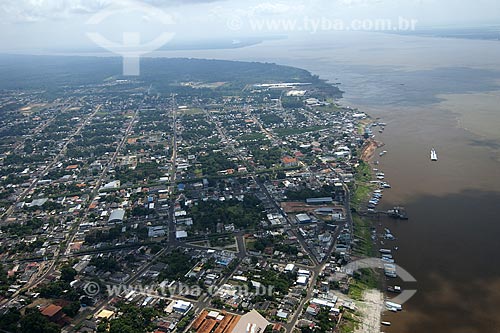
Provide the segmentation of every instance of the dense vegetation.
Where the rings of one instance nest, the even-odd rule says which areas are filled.
[[[0,316],[0,328],[6,332],[17,333],[59,333],[61,330],[59,326],[49,321],[46,317],[41,314],[37,308],[27,308],[24,317],[17,309],[10,309]]]
[[[262,270],[259,277],[250,276],[250,278],[259,282],[263,284],[264,286],[273,288],[273,292],[277,292],[285,296],[288,293],[289,289],[294,283],[297,277],[295,273],[289,273],[279,272],[272,270]]]
[[[14,235],[18,237],[22,237],[27,235],[31,235],[35,232],[34,231],[38,229],[43,225],[43,221],[38,219],[31,219],[33,220],[29,220],[25,223],[20,224],[18,223],[7,224],[1,227],[0,230],[5,233],[10,233],[8,234]]]
[[[283,154],[282,150],[278,147],[272,147],[268,149],[261,149],[261,147],[258,143],[253,145],[248,145],[251,151],[255,161],[260,164],[263,164],[266,168],[270,168],[274,165],[279,165],[281,158]]]
[[[123,184],[129,182],[134,183],[142,181],[145,179],[157,180],[165,173],[158,169],[158,165],[149,161],[148,163],[139,163],[135,169],[131,169],[127,167],[120,167],[116,168],[116,178],[120,180]]]
[[[313,190],[308,188],[304,188],[300,190],[286,190],[285,193],[287,200],[294,201],[304,201],[309,198],[327,197],[331,197],[334,191],[334,187],[325,185],[321,189],[317,190]]]
[[[184,253],[179,249],[175,249],[167,255],[159,259],[168,266],[161,272],[161,279],[178,280],[183,280],[185,274],[191,269],[195,262],[191,258],[191,256]]]
[[[200,202],[189,211],[193,217],[195,229],[205,231],[216,232],[217,224],[222,222],[224,225],[233,224],[236,228],[245,229],[253,227],[264,218],[260,202],[255,196],[246,196],[242,202],[235,199],[222,202],[220,201],[212,201]]]
[[[214,60],[188,59],[145,58],[141,60],[141,80],[148,84],[153,84],[155,88],[167,94],[175,92],[181,97],[185,95],[207,96],[220,95],[229,91],[239,91],[248,84],[255,84],[265,82],[310,82],[340,95],[339,89],[324,82],[317,77],[302,69],[268,63],[242,62]],[[120,79],[122,71],[122,58],[92,57],[81,57],[2,55],[0,59],[0,73],[4,79],[0,84],[0,89],[45,89],[48,95],[56,96],[64,93],[66,87],[81,85],[101,83],[112,77]],[[216,89],[181,86],[181,82],[232,82]],[[121,87],[116,87],[117,93],[121,91]]]
[[[197,163],[201,163],[203,172],[204,175],[213,176],[217,175],[219,171],[230,169],[234,169],[238,166],[233,162],[229,160],[228,156],[221,152],[211,152],[204,155],[200,155],[197,159]]]
[[[9,288],[10,284],[11,284],[14,282],[13,280],[8,278],[7,273],[3,265],[0,264],[0,295],[5,295],[5,294]]]
[[[298,255],[298,250],[297,246],[283,243],[284,237],[277,237],[269,236],[269,237],[257,239],[253,245],[253,248],[257,251],[264,251],[268,247],[272,247],[274,251],[280,251],[280,252],[292,255]]]
[[[155,328],[154,319],[161,313],[157,310],[149,307],[138,307],[133,305],[121,303],[119,304],[119,308],[122,314],[118,319],[112,319],[109,323],[109,333],[125,333],[148,332],[152,331]],[[98,328],[97,332],[107,332],[108,322],[103,322]]]

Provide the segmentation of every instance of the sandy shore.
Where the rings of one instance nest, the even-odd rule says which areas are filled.
[[[374,154],[377,148],[383,146],[383,143],[382,143],[371,139],[367,141],[361,152],[361,159],[366,162],[370,161]]]
[[[357,303],[360,316],[360,324],[355,333],[380,333],[381,323],[381,319],[382,313],[384,309],[384,301],[383,294],[378,290],[368,290],[363,293],[363,301]]]

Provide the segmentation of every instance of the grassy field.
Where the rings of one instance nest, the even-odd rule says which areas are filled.
[[[371,221],[360,216],[356,214],[353,214],[354,234],[354,239],[357,241],[353,249],[353,253],[358,256],[365,257],[369,257],[373,256],[374,252],[374,245],[371,239],[371,229],[372,225]]]
[[[355,178],[357,182],[368,182],[372,180],[372,171],[371,167],[368,163],[362,162],[361,161],[359,165],[356,169],[356,174]]]
[[[302,128],[280,128],[272,130],[277,134],[277,135],[282,137],[301,134],[312,132],[314,132],[328,128],[324,126],[312,126],[314,127]]]
[[[355,332],[359,325],[359,320],[356,316],[356,314],[351,312],[347,310],[348,311],[344,311],[343,315],[342,320],[337,330],[341,333],[351,333]]]
[[[355,181],[356,179],[355,185],[356,187],[353,195],[351,199],[351,204],[357,211],[366,203],[375,187],[374,185],[370,183],[372,176],[372,171],[370,165],[367,163],[361,162],[356,170]],[[373,255],[373,242],[371,239],[371,229],[372,225],[371,221],[355,213],[353,215],[354,237],[357,243],[354,248],[354,254],[361,256],[368,257]]]
[[[190,108],[186,109],[182,109],[178,110],[178,113],[184,115],[197,115],[202,114],[204,113],[202,109],[198,108]]]
[[[355,181],[356,179],[354,193],[351,199],[351,202],[354,208],[360,209],[362,204],[363,204],[370,198],[371,192],[375,189],[375,185],[370,183],[372,179],[372,171],[370,165],[362,161],[356,170]]]
[[[351,199],[351,202],[352,206],[358,210],[361,208],[363,203],[366,203],[370,196],[374,188],[373,187],[366,184],[358,184]]]
[[[265,135],[261,133],[253,133],[251,134],[246,134],[239,137],[238,136],[238,140],[243,141],[259,141],[260,144],[267,144],[268,140],[266,140],[264,139],[266,139]],[[265,141],[267,142],[260,142],[265,140]]]
[[[370,289],[378,289],[379,285],[380,277],[378,273],[372,269],[362,269],[357,272],[358,274],[353,279],[349,286],[349,296],[356,300],[362,300],[363,291]]]
[[[335,105],[333,99],[326,101],[331,104],[327,106],[315,107],[314,110],[315,111],[325,112],[334,113],[338,112],[342,109]]]

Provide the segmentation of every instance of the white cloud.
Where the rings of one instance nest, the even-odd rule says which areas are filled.
[[[69,19],[76,15],[80,15],[93,14],[114,3],[120,5],[124,0],[1,0],[0,7],[0,21],[13,23],[34,22],[53,20]],[[185,5],[192,5],[215,2],[220,0],[127,0],[126,1],[149,4],[154,6],[163,7]]]
[[[292,5],[283,3],[265,2],[266,3],[261,3],[254,6],[250,8],[250,12],[254,15],[276,15],[287,14],[291,12],[297,12],[304,9],[306,7],[303,5]]]
[[[364,6],[368,5],[379,4],[383,2],[383,0],[336,0],[335,2],[339,4],[340,5],[348,6],[352,7],[357,6]]]
[[[34,22],[48,20],[56,20],[69,18],[73,15],[93,13],[103,8],[107,5],[107,0],[42,0],[4,0],[0,8],[0,15],[3,20],[13,22]]]
[[[98,29],[105,37],[119,39],[124,31],[140,31],[145,37],[154,37],[160,29],[174,31],[180,36],[187,36],[194,40],[215,39],[219,37],[240,37],[260,35],[251,26],[251,20],[261,19],[296,20],[300,23],[306,17],[312,19],[344,20],[346,22],[356,19],[396,19],[400,17],[419,20],[419,26],[430,25],[460,24],[498,22],[498,0],[457,1],[453,0],[134,0],[141,3],[155,6],[174,18],[175,23],[166,27],[153,16],[140,12],[121,16],[115,15],[105,20],[96,27],[86,24],[88,19],[114,1],[123,4],[124,0],[0,0],[0,44],[4,49],[31,48],[35,45],[81,45],[86,46],[89,41],[85,34],[91,29]],[[31,24],[16,24],[26,22]],[[268,32],[262,32],[263,36]]]

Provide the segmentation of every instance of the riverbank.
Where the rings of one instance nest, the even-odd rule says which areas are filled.
[[[354,333],[380,333],[382,315],[384,308],[384,300],[383,293],[375,289],[372,289],[364,291],[363,296],[363,300],[358,303],[359,309],[361,313],[360,323]]]
[[[367,201],[371,193],[374,189],[374,185],[370,182],[373,178],[374,174],[370,162],[375,152],[382,144],[372,139],[368,139],[359,152],[361,161],[356,169],[355,182],[352,194],[350,199],[352,209],[352,218],[354,237],[354,244],[352,250],[353,260],[373,257],[375,252],[375,245],[372,239],[372,233],[373,225],[372,221],[362,216],[357,213]],[[341,332],[368,333],[380,333],[382,314],[384,310],[384,294],[379,290],[382,283],[382,275],[372,269],[363,269],[355,273],[349,285],[349,296],[356,300],[357,309],[348,319],[346,327]]]
[[[356,323],[354,333],[379,333],[382,314],[384,310],[384,294],[379,290],[382,283],[382,275],[375,271],[367,268],[361,270],[355,274],[349,288],[349,296],[356,300],[357,310],[354,315]],[[353,250],[353,255],[359,259],[373,257],[375,245],[371,238],[371,234],[372,222],[364,217],[354,214],[353,218],[354,232],[356,244]]]
[[[373,173],[370,164],[365,162],[361,161],[356,170],[355,180],[353,192],[351,198],[351,206],[357,210],[360,209],[362,204],[366,203],[366,202],[370,195],[370,192],[374,189],[374,185],[370,183]]]
[[[368,163],[373,157],[377,149],[383,146],[383,143],[377,141],[372,139],[368,139],[361,151],[360,158],[360,159],[366,163]]]

